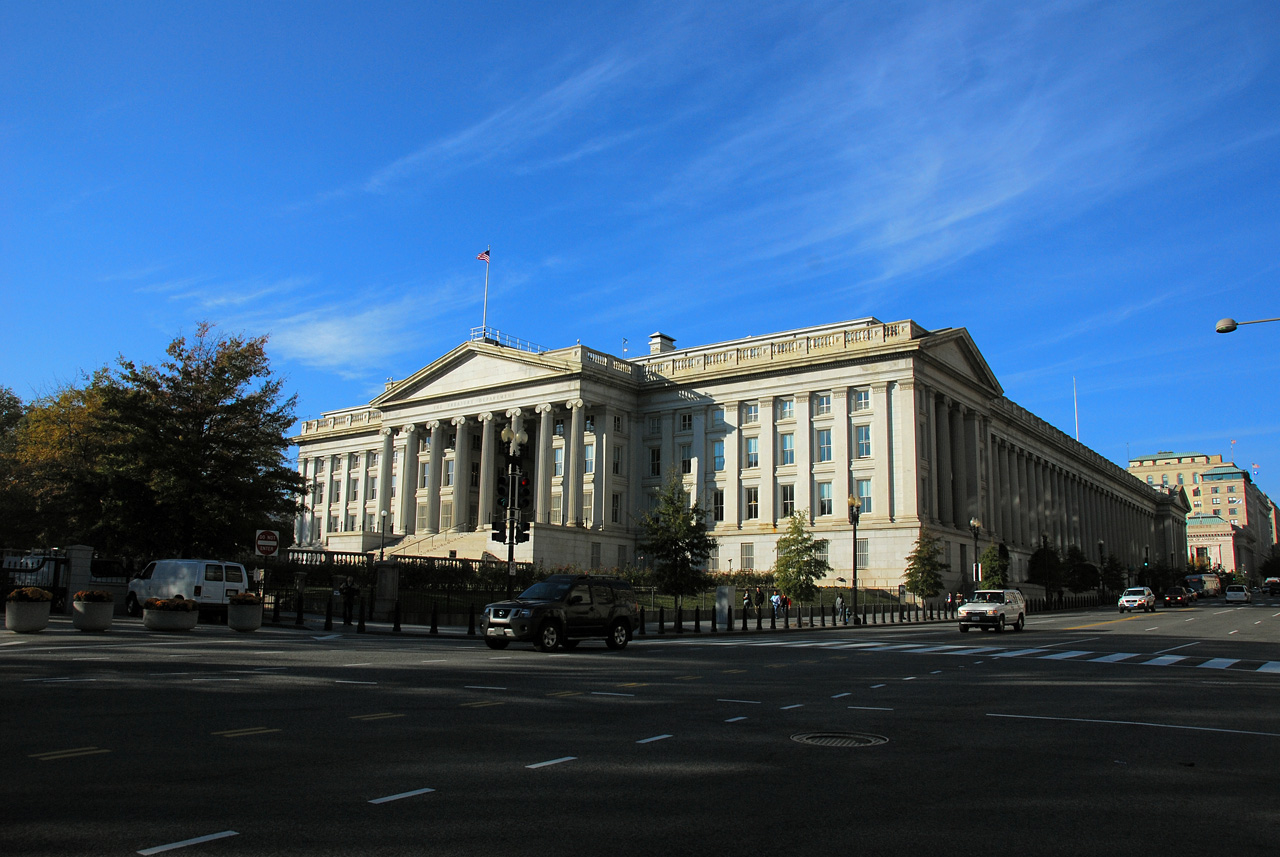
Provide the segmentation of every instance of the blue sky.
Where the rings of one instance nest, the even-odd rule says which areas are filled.
[[[228,333],[270,334],[272,364],[299,396],[299,418],[369,401],[388,377],[403,378],[459,344],[481,320],[485,265],[474,256],[491,244],[489,326],[551,348],[581,343],[616,354],[642,352],[657,329],[687,346],[866,316],[968,329],[1012,400],[1074,435],[1073,377],[1078,388],[1080,439],[1116,463],[1157,448],[1221,453],[1257,470],[1261,487],[1280,500],[1280,405],[1275,394],[1280,323],[1214,334],[1215,320],[1279,317],[1280,5],[1274,2],[858,2],[598,3],[5,3],[0,8],[0,282],[7,336],[0,337],[0,382],[27,400],[117,358],[158,363],[169,340],[208,319]]]

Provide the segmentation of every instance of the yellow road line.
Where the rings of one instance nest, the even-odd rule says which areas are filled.
[[[398,718],[406,716],[402,713],[379,713],[373,714],[352,716],[348,719],[367,721]]]
[[[582,694],[580,691],[560,691],[547,694],[550,697],[558,697],[560,698],[573,696]]]
[[[459,707],[464,707],[477,708],[495,706],[504,704],[503,702],[491,701],[481,701],[479,702],[464,703]]]
[[[702,676],[694,675],[687,675],[675,677],[675,680],[684,681],[698,680]]]

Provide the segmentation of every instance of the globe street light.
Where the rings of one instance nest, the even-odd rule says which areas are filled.
[[[385,560],[385,542],[387,519],[388,514],[387,510],[380,510],[381,522],[381,543],[379,560],[381,561]]]
[[[851,605],[853,613],[853,622],[855,626],[860,625],[860,618],[858,612],[857,565],[857,527],[862,503],[859,496],[850,493],[848,497],[848,518],[852,528],[852,544],[853,548],[852,561]]]
[[[969,520],[969,527],[974,539],[974,548],[973,577],[977,578],[977,570],[979,565],[978,558],[978,539],[982,524],[981,520],[975,516]],[[966,597],[969,593],[969,582],[966,580],[965,593]]]
[[[1215,330],[1219,333],[1227,333],[1234,332],[1239,325],[1273,322],[1280,321],[1280,318],[1275,318],[1244,321],[1239,321],[1229,318],[1223,318],[1216,323]]]

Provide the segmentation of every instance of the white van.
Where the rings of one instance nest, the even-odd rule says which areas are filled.
[[[126,606],[130,615],[141,616],[143,604],[150,598],[171,598],[178,595],[198,602],[201,608],[225,609],[230,595],[253,589],[250,574],[241,564],[219,560],[197,560],[175,559],[153,561],[136,577],[129,582]]]

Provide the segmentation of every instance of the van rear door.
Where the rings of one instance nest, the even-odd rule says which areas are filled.
[[[203,604],[213,604],[220,605],[226,603],[224,567],[221,563],[205,563],[203,578],[195,593],[198,600]]]

